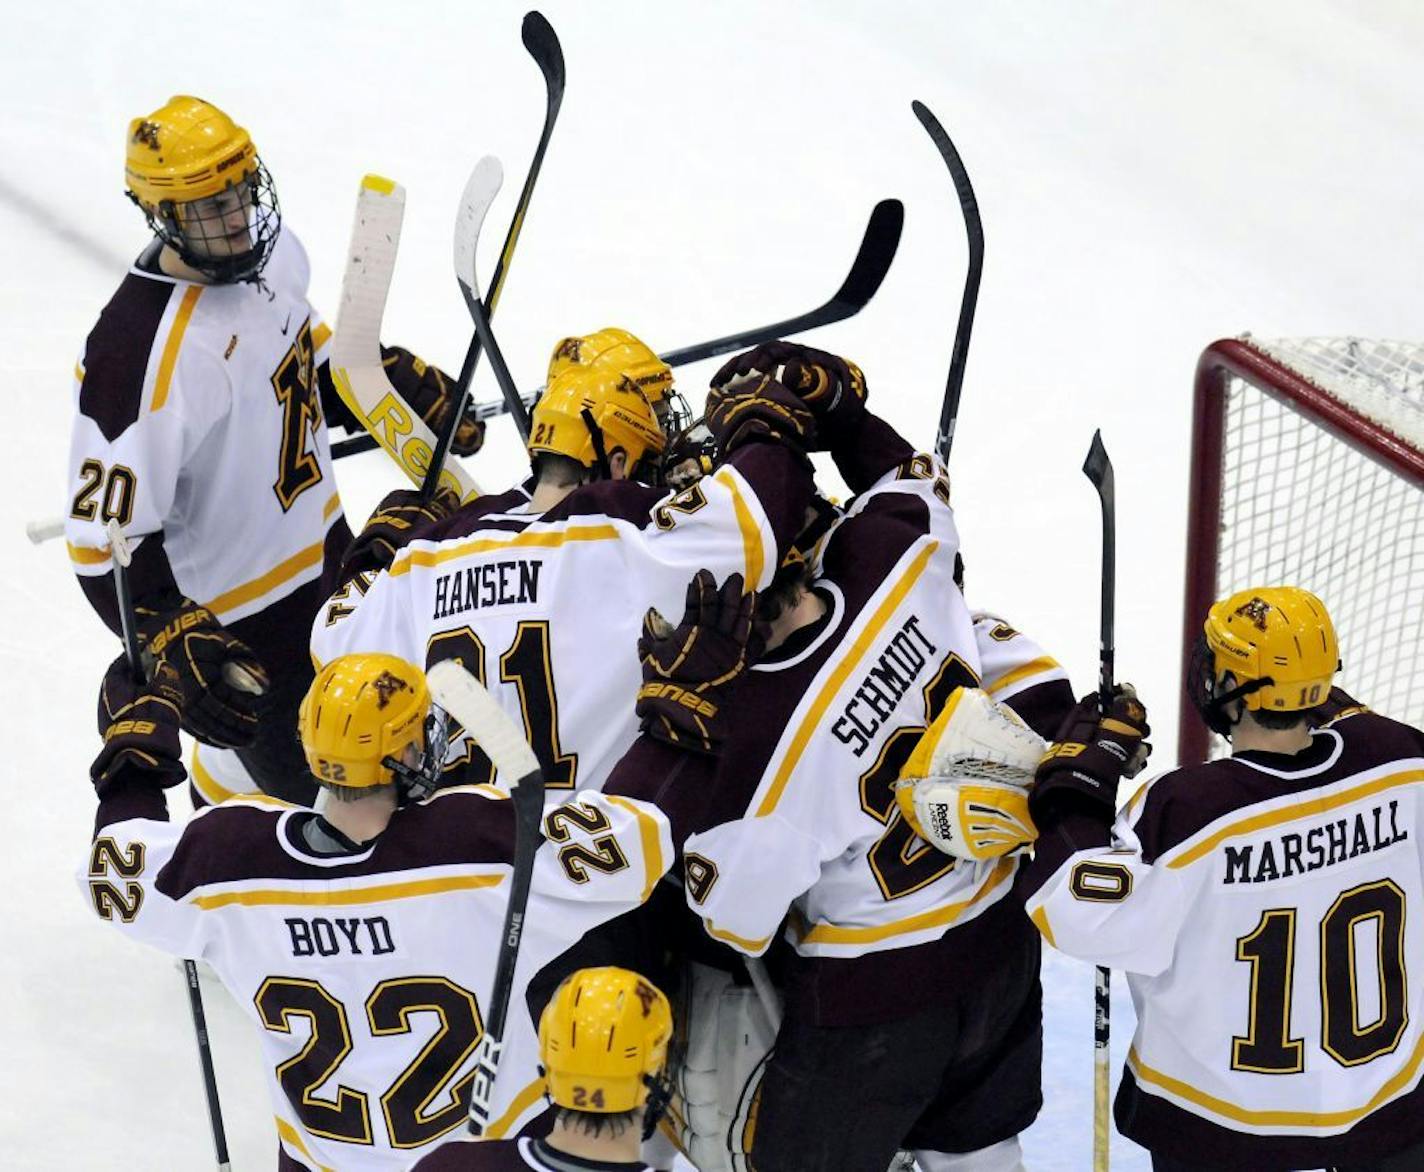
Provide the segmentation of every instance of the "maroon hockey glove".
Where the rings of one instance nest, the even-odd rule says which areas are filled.
[[[826,441],[852,433],[864,415],[867,390],[864,374],[856,364],[831,353],[789,342],[777,341],[756,348],[730,360],[713,376],[712,385],[718,386],[732,379],[756,372],[771,375],[804,401],[815,415],[822,439]]]
[[[382,346],[383,364],[388,379],[399,394],[423,419],[433,432],[440,433],[454,405],[456,381],[444,372],[403,348]],[[452,452],[463,457],[479,451],[484,441],[485,423],[469,414],[473,406],[467,406],[466,416],[459,423],[452,444]]]
[[[1066,717],[1056,739],[1038,765],[1029,803],[1031,817],[1041,830],[1050,828],[1067,811],[1078,810],[1110,822],[1115,815],[1118,780],[1135,776],[1144,767],[1152,746],[1145,742],[1150,733],[1145,710],[1130,684],[1118,685],[1106,713],[1102,711],[1097,692],[1081,699]]]
[[[101,801],[127,780],[141,779],[164,788],[179,784],[188,776],[181,760],[179,733],[179,705],[181,693],[175,671],[166,664],[158,664],[152,682],[145,687],[135,680],[126,656],[121,656],[111,664],[101,685],[97,718],[104,746],[90,767],[91,779]]]
[[[182,727],[201,742],[218,748],[243,749],[254,741],[268,683],[267,673],[252,651],[228,631],[208,608],[179,596],[175,608],[161,612],[141,606],[135,607],[141,632],[146,641],[144,663],[153,665],[152,675],[164,663],[174,670],[179,691]]]
[[[803,452],[811,449],[815,436],[815,419],[805,403],[774,379],[764,375],[755,375],[714,387],[709,390],[705,407],[705,423],[716,443],[719,457],[724,458],[746,443],[761,440],[778,442]]]
[[[744,592],[742,575],[732,573],[719,590],[711,573],[701,569],[689,583],[683,620],[675,629],[653,608],[647,612],[638,646],[644,678],[635,707],[645,733],[668,744],[705,753],[717,753],[726,734],[722,714],[726,689],[765,648],[765,628],[754,620],[756,594]]]
[[[459,497],[448,485],[442,485],[434,497],[427,501],[418,490],[398,489],[384,497],[346,553],[340,571],[340,581],[348,582],[359,573],[374,572],[388,568],[398,552],[424,528],[450,516],[459,506]]]

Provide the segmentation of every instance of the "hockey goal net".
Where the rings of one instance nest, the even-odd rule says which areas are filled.
[[[1216,342],[1204,351],[1196,372],[1189,502],[1183,669],[1211,601],[1252,585],[1300,585],[1321,596],[1333,617],[1341,647],[1341,687],[1379,712],[1417,725],[1424,724],[1424,344],[1343,338],[1266,341],[1248,336]],[[1184,698],[1179,725],[1179,763],[1200,761],[1225,751]]]

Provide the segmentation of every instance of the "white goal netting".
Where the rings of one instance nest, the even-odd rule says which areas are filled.
[[[1343,659],[1342,686],[1376,710],[1417,725],[1424,724],[1424,495],[1418,473],[1424,466],[1424,344],[1342,338],[1263,341],[1247,337],[1246,344],[1284,366],[1346,409],[1344,419],[1324,425],[1292,391],[1264,378],[1231,372],[1224,383],[1219,534],[1216,556],[1215,598],[1255,584],[1294,584],[1310,589],[1324,600],[1336,624]],[[1372,422],[1386,433],[1381,452],[1381,436],[1358,419]]]

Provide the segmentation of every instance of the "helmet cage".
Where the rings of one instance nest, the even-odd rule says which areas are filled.
[[[447,714],[433,702],[425,720],[423,747],[414,765],[409,765],[392,756],[383,757],[381,765],[390,770],[402,805],[423,800],[441,787],[449,742],[449,724]]]
[[[218,284],[257,280],[270,255],[281,228],[280,208],[271,175],[257,157],[251,170],[218,194],[188,201],[160,200],[154,205],[145,204],[132,189],[127,194],[143,212],[151,230],[166,245],[174,249],[184,263]],[[227,226],[239,205],[246,216],[246,247]]]

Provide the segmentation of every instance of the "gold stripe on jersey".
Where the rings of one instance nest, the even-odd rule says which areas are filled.
[[[485,1128],[483,1135],[485,1139],[502,1139],[509,1129],[529,1107],[543,1097],[545,1090],[545,1078],[540,1076],[528,1084],[518,1092],[504,1113]]]
[[[1061,669],[1061,665],[1051,657],[1043,656],[1017,667],[990,681],[986,681],[982,686],[984,691],[993,696],[1034,675]]]
[[[716,927],[709,918],[703,917],[704,927],[708,934],[745,952],[752,954],[759,953],[765,950],[773,938],[772,936],[758,939],[752,939],[744,938],[728,930]]]
[[[331,496],[324,505],[322,514],[324,522],[330,519],[333,514],[340,509],[341,505],[339,493],[333,492]]]
[[[174,368],[176,364],[183,337],[197,301],[203,290],[203,286],[190,285],[185,291],[166,340],[159,365],[150,411],[155,412],[163,407],[168,395]]]
[[[1017,859],[1003,858],[998,862],[988,878],[970,898],[938,907],[895,921],[878,925],[847,927],[825,923],[817,924],[800,935],[800,942],[814,944],[863,944],[877,942],[891,937],[930,929],[951,927],[961,914],[975,905],[1000,886],[1017,871]]]
[[[1421,1036],[1407,1062],[1361,1106],[1326,1112],[1293,1111],[1274,1109],[1249,1109],[1219,1098],[1144,1064],[1134,1045],[1129,1049],[1127,1063],[1140,1083],[1157,1086],[1222,1117],[1256,1127],[1340,1128],[1354,1124],[1406,1090],[1424,1063],[1424,1037]]]
[[[224,613],[263,596],[287,581],[322,561],[324,554],[324,539],[314,543],[283,561],[263,575],[223,593],[207,603],[208,607],[222,617]]]
[[[99,547],[77,546],[66,541],[66,546],[70,560],[76,564],[85,565],[94,565],[106,563],[110,560],[110,547]]]
[[[303,1159],[313,1166],[316,1172],[336,1172],[336,1170],[322,1164],[316,1160],[304,1143],[299,1132],[290,1124],[279,1116],[275,1116],[276,1127],[279,1139],[297,1151]]]
[[[77,382],[81,384],[83,383],[85,375],[85,371],[83,367],[80,363],[76,362],[74,369],[74,376]]]
[[[326,345],[332,336],[332,329],[324,321],[318,323],[312,332],[312,342],[313,350],[319,350]]]
[[[1049,923],[1046,910],[1041,906],[1032,911],[1029,916],[1032,923],[1036,926],[1044,940],[1052,947],[1057,947],[1056,942]]]
[[[230,790],[217,781],[203,764],[201,760],[199,748],[195,744],[191,762],[192,784],[201,796],[213,805],[217,805],[237,796],[239,791]]]
[[[845,682],[855,671],[897,608],[919,579],[939,545],[938,541],[929,541],[914,558],[910,565],[877,609],[862,632],[839,661],[806,713],[776,771],[770,788],[756,810],[756,817],[768,816],[774,810],[793,772],[828,708]]]
[[[258,889],[225,892],[195,897],[190,901],[202,910],[211,910],[235,904],[245,906],[344,906],[400,900],[456,891],[480,889],[497,886],[505,880],[502,874],[448,876],[340,890]]]
[[[744,582],[748,590],[759,588],[765,563],[765,555],[760,528],[731,472],[725,469],[716,474],[712,479],[726,487],[732,498],[734,513],[743,543],[745,567]]]
[[[1269,827],[1318,815],[1387,790],[1424,781],[1424,770],[1409,770],[1388,775],[1335,794],[1312,799],[1301,796],[1293,798],[1290,806],[1241,819],[1222,828],[1205,840],[1171,859],[1166,865],[1180,870],[1208,854],[1225,840]]]
[[[618,531],[612,524],[579,527],[575,526],[562,530],[523,532],[499,538],[479,538],[441,549],[403,549],[388,572],[393,577],[408,573],[413,566],[431,567],[453,559],[494,551],[520,547],[555,548],[570,542],[618,540]]]
[[[665,870],[663,861],[658,824],[651,816],[627,799],[613,795],[607,795],[607,801],[633,814],[637,822],[644,860],[646,880],[640,900],[645,903]]]

